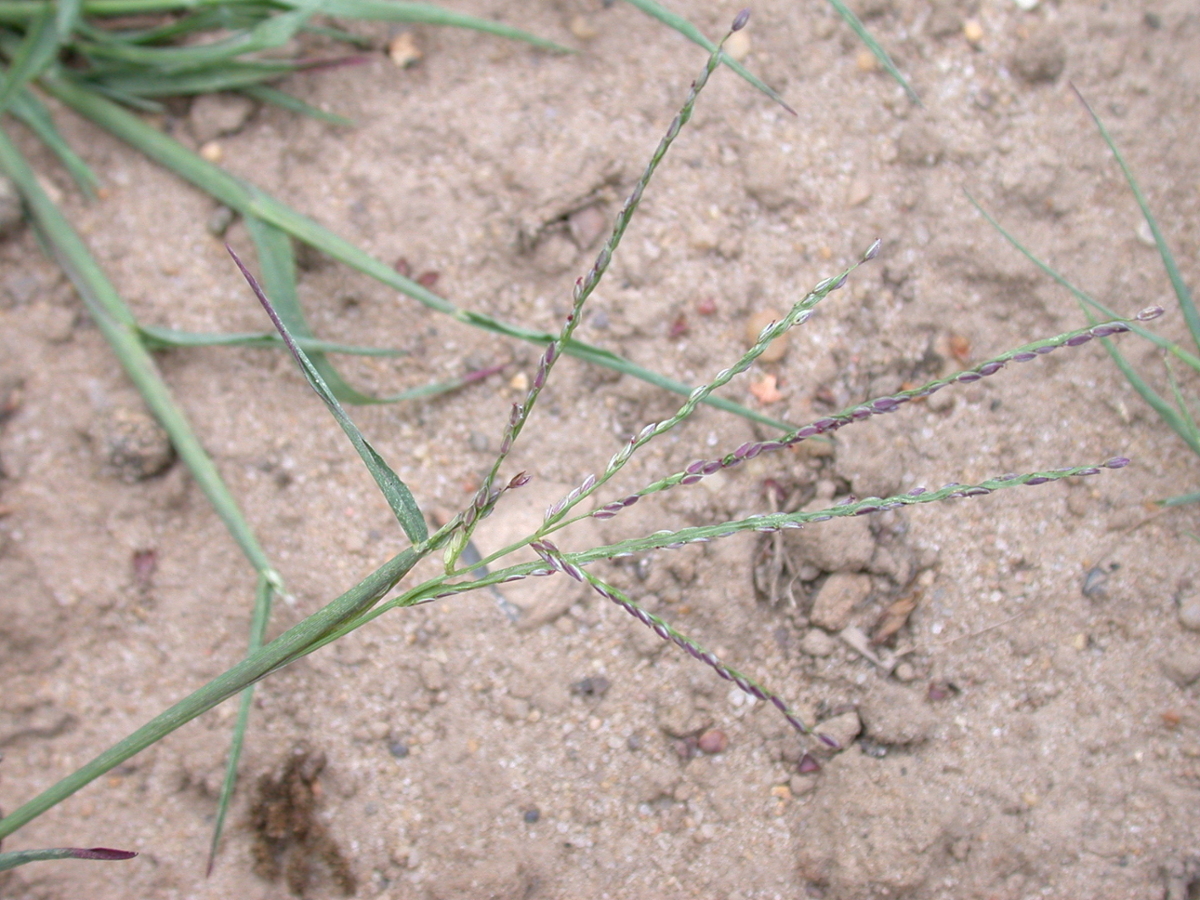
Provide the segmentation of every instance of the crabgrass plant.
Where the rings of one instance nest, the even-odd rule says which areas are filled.
[[[330,362],[329,353],[394,355],[398,352],[319,341],[309,329],[297,296],[294,241],[301,241],[432,309],[471,326],[545,346],[555,337],[458,307],[251,184],[232,176],[132,113],[163,113],[163,99],[228,91],[344,127],[350,120],[314,107],[274,86],[285,75],[354,60],[354,56],[316,60],[288,55],[299,38],[313,37],[361,52],[370,42],[336,24],[343,19],[467,28],[557,53],[569,50],[514,26],[452,11],[433,4],[384,0],[0,0],[0,109],[24,124],[58,159],[83,193],[94,198],[101,182],[63,138],[40,94],[45,94],[104,129],[243,216],[257,251],[265,284],[282,322],[336,398],[352,405],[425,398],[456,389],[500,371],[493,366],[387,397],[369,396],[348,384]],[[282,346],[278,334],[197,334],[140,324],[56,204],[45,193],[2,122],[0,126],[0,167],[17,185],[43,241],[73,283],[120,361],[258,576],[248,652],[261,648],[274,597],[283,591],[282,581],[162,378],[149,350],[215,345]],[[574,338],[561,344],[560,351],[685,395],[692,388]],[[252,695],[247,688],[237,720],[213,838],[214,852],[233,788]],[[627,0],[633,6],[714,53],[720,50],[692,23],[653,0]],[[827,0],[916,103],[917,97],[885,52],[842,0]],[[708,397],[705,402],[782,431],[788,426],[724,398]],[[778,103],[783,99],[737,61],[722,53],[721,62]]]
[[[1171,363],[1172,359],[1200,375],[1200,357],[1182,346],[1135,324],[1134,330],[1163,350],[1164,366],[1171,394],[1171,402],[1162,396],[1133,366],[1111,341],[1103,341],[1106,350],[1129,383],[1145,401],[1196,455],[1200,457],[1200,429],[1190,401],[1183,392]],[[1132,171],[1104,124],[1076,88],[1076,95],[1088,113],[1121,170],[1144,218],[1167,275],[1195,349],[1200,354],[1200,314],[1156,219]],[[971,198],[976,207],[1010,244],[1054,280],[1071,292],[1089,319],[1095,324],[1097,314],[1111,316],[1113,310],[1078,287],[1029,250]],[[1200,490],[1158,501],[1166,508],[1200,501]]]
[[[1163,312],[1156,307],[1029,344],[920,387],[873,399],[785,432],[777,438],[745,443],[717,457],[699,459],[640,488],[604,499],[600,494],[640,450],[680,425],[717,391],[749,368],[775,338],[807,320],[823,300],[843,287],[854,270],[879,254],[881,243],[876,240],[854,265],[821,281],[778,321],[765,327],[747,353],[692,390],[673,416],[646,425],[612,456],[605,466],[547,509],[541,526],[523,538],[481,560],[473,551],[470,537],[504,497],[530,481],[529,473],[501,474],[559,360],[580,344],[574,338],[587,302],[601,282],[653,176],[681,129],[689,120],[700,92],[723,59],[718,43],[618,215],[611,235],[590,269],[574,286],[572,308],[560,333],[550,336],[526,398],[512,407],[497,458],[468,506],[431,534],[413,494],[352,423],[315,356],[321,348],[298,335],[272,291],[270,271],[264,268],[264,288],[235,255],[234,259],[309,382],[337,419],[388,501],[411,544],[330,603],[268,643],[252,647],[248,657],[0,820],[1,840],[113,768],[221,702],[243,693],[259,680],[394,609],[429,603],[469,591],[535,577],[563,575],[586,585],[738,687],[775,707],[803,739],[837,747],[834,738],[816,732],[779,694],[740,671],[588,569],[594,562],[717,540],[745,532],[769,532],[810,526],[838,517],[859,516],[912,505],[979,496],[1023,485],[1037,485],[1126,466],[1127,459],[1020,474],[1008,474],[973,484],[952,483],[933,490],[916,489],[895,497],[854,499],[816,512],[778,512],[631,537],[613,544],[573,551],[560,548],[554,539],[562,528],[587,517],[606,519],[655,494],[692,485],[722,470],[902,407],[949,386],[974,382],[997,374],[1011,362],[1029,362],[1055,351],[1125,332]],[[0,853],[0,870],[37,860],[70,858],[117,859],[132,855],[126,850],[60,848]],[[439,552],[444,562],[442,574],[392,593],[418,562]],[[133,334],[133,325],[108,314],[99,320],[118,334]],[[537,555],[533,561],[512,562],[512,555],[528,546]],[[745,26],[749,13],[743,10],[734,21],[729,34]],[[266,621],[255,617],[255,635],[261,640]],[[264,592],[274,588],[263,578]]]

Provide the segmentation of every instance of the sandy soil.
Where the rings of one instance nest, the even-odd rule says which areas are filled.
[[[743,537],[596,569],[846,738],[848,748],[801,775],[802,743],[780,718],[564,577],[505,590],[526,618],[513,626],[488,595],[393,613],[260,687],[230,826],[214,877],[202,876],[234,704],[205,715],[19,832],[4,848],[106,845],[139,849],[135,862],[36,864],[11,873],[2,890],[10,898],[254,898],[343,896],[390,898],[1189,898],[1200,892],[1200,635],[1184,627],[1198,602],[1200,507],[1157,515],[1147,502],[1200,485],[1200,464],[1127,386],[1100,347],[1088,344],[840,432],[833,450],[775,454],[562,538],[564,548],[856,492],[858,496],[1129,455],[1135,463],[1119,473],[854,521],[824,537]],[[582,335],[684,381],[698,381],[741,354],[750,318],[789,303],[882,237],[883,253],[792,337],[782,361],[760,364],[726,391],[749,405],[768,374],[782,396],[764,410],[795,423],[1083,322],[1074,302],[1007,247],[968,203],[964,188],[1055,265],[1123,313],[1174,300],[1128,191],[1067,82],[1093,102],[1134,166],[1192,287],[1200,286],[1200,16],[1191,0],[1017,4],[868,0],[860,6],[925,100],[913,107],[821,3],[765,0],[755,6],[746,61],[799,111],[794,119],[726,72],[717,77],[651,190]],[[224,163],[388,261],[403,257],[457,304],[554,330],[592,253],[589,212],[562,223],[582,197],[610,217],[683,98],[704,54],[624,4],[546,0],[522,5],[520,24],[582,50],[563,58],[475,34],[417,28],[420,64],[401,70],[379,52],[365,65],[294,78],[290,89],[359,123],[345,130],[264,108],[221,143]],[[77,299],[26,231],[0,245],[0,377],[14,408],[1,427],[0,804],[10,810],[236,661],[243,652],[254,583],[246,564],[181,465],[128,484],[107,457],[140,404]],[[214,349],[160,355],[165,375],[289,585],[272,634],[312,612],[400,548],[404,539],[341,435],[281,353]],[[411,350],[407,359],[338,361],[354,384],[385,393],[502,362],[503,374],[436,402],[357,410],[356,419],[431,512],[466,504],[538,351],[470,330],[321,259],[307,259],[301,291],[316,332],[328,338]],[[197,330],[260,330],[266,322],[207,226],[214,204],[86,125],[63,117],[70,136],[111,188],[103,202],[82,204],[47,158],[36,159],[142,321]],[[598,468],[629,434],[675,409],[672,396],[569,360],[560,367],[511,464],[536,475],[478,535],[486,551]],[[709,409],[646,453],[618,491],[770,432]],[[844,624],[871,633],[887,606],[909,595],[917,605],[887,648],[901,665],[879,668],[835,636]],[[737,9],[681,0],[671,4],[716,35]],[[1161,383],[1158,353],[1129,336],[1121,347]],[[203,117],[183,110],[165,124],[195,147]],[[511,5],[463,0],[456,8],[512,19]],[[1177,340],[1186,333],[1176,311],[1155,326]],[[728,741],[718,754],[695,746],[712,729]],[[354,26],[383,46],[387,28]],[[253,257],[242,225],[228,239]]]

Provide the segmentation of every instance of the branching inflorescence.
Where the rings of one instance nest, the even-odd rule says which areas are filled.
[[[763,329],[754,345],[739,360],[693,391],[672,417],[647,425],[614,454],[600,475],[591,475],[547,511],[535,532],[483,559],[460,560],[475,530],[504,494],[529,482],[524,471],[501,483],[498,476],[560,357],[570,349],[586,302],[599,285],[655,171],[693,111],[697,97],[722,58],[718,44],[617,217],[613,231],[590,270],[575,283],[572,308],[558,336],[548,342],[526,398],[512,408],[497,457],[467,508],[430,535],[412,494],[355,427],[259,286],[245,273],[315,390],[321,395],[355,445],[413,543],[334,600],[50,788],[0,820],[0,838],[12,832],[170,732],[279,669],[358,628],[384,612],[532,577],[564,574],[592,589],[747,693],[774,706],[798,732],[809,736],[813,731],[780,695],[723,662],[713,653],[587,569],[593,563],[651,551],[676,549],[748,532],[771,532],[804,527],[835,518],[868,515],[901,507],[975,497],[1021,485],[1037,485],[1123,467],[1130,461],[1120,456],[1099,464],[1006,475],[973,484],[948,484],[935,490],[917,489],[886,498],[851,499],[823,510],[761,514],[733,521],[668,530],[576,552],[563,551],[549,536],[583,518],[610,519],[645,497],[682,485],[690,485],[749,460],[887,413],[951,385],[970,383],[996,374],[1012,362],[1029,362],[1056,350],[1119,334],[1162,314],[1161,308],[1148,308],[1130,319],[1115,319],[1022,346],[956,374],[845,409],[773,439],[748,442],[719,457],[694,461],[681,470],[598,506],[580,506],[608,484],[641,448],[684,422],[706,398],[749,368],[772,340],[808,319],[821,301],[843,286],[856,267],[877,257],[881,244],[876,240],[852,267],[819,283],[780,319]],[[423,558],[444,549],[445,572],[384,600]],[[529,546],[539,558],[497,568],[492,565]],[[749,14],[743,10],[734,21],[730,34],[745,25]],[[801,761],[801,771],[811,771],[817,764],[807,753]],[[833,737],[816,735],[826,746],[837,747]]]

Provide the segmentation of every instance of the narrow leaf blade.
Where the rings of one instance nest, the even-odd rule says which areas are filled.
[[[358,452],[410,540],[416,545],[429,537],[425,520],[410,490],[366,440],[348,416],[314,365],[294,341],[287,327],[257,281],[233,251],[229,249],[233,259],[290,349],[312,387],[321,398]]]

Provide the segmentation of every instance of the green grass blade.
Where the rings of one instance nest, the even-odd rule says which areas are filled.
[[[382,492],[405,532],[414,545],[426,540],[428,536],[425,520],[410,490],[364,437],[346,413],[314,364],[292,339],[287,326],[257,282],[238,257],[230,250],[235,262],[277,328],[310,384],[320,397],[354,446]]]
[[[12,99],[9,112],[24,124],[55,154],[82,192],[90,198],[94,198],[99,185],[99,180],[92,170],[71,148],[62,137],[48,111],[38,98],[25,88]]]
[[[303,8],[270,16],[257,24],[223,40],[188,46],[147,46],[123,42],[88,43],[79,47],[80,51],[90,58],[115,60],[145,68],[149,74],[169,74],[174,72],[191,71],[229,62],[242,55],[275,48],[286,44],[314,12],[312,3],[305,3]]]
[[[1123,375],[1145,401],[1196,453],[1200,454],[1200,443],[1189,434],[1184,419],[1134,369],[1111,341],[1105,338],[1102,343]],[[968,193],[968,198],[989,223],[1017,250],[1045,273],[1073,294],[1091,322],[1096,323],[1090,309],[1097,309],[1111,316],[1112,312],[1078,288],[1046,263],[1034,255],[1006,230]],[[1163,339],[1134,322],[1130,322],[1131,330],[1187,360],[1190,355],[1170,342]]]
[[[244,221],[257,249],[266,292],[271,296],[273,306],[290,334],[308,338],[313,336],[301,309],[297,293],[295,261],[291,237],[284,231],[253,216],[245,216]],[[378,398],[359,392],[348,384],[320,351],[308,356],[309,361],[338,400],[361,405],[379,402]]]
[[[152,357],[140,341],[134,317],[74,230],[39,185],[31,169],[4,132],[0,129],[0,165],[21,191],[35,223],[61,266],[73,283],[126,372],[168,434],[176,450],[251,564],[261,573],[274,573],[269,561],[213,463],[194,434],[186,418],[176,405]]]
[[[1116,159],[1151,231],[1164,266],[1184,315],[1185,320],[1196,346],[1200,351],[1200,315],[1189,290],[1183,280],[1173,256],[1150,209],[1147,201],[1131,170],[1105,126],[1077,89],[1073,89],[1095,124],[1102,138]]]
[[[1119,315],[1077,287],[1026,248],[979,204],[971,194],[967,193],[967,197],[989,224],[1017,250],[1042,271],[1070,292],[1086,308],[1091,308],[1111,318]],[[1134,332],[1179,359],[1191,368],[1200,371],[1200,358],[1188,352],[1178,345],[1133,322],[1131,326]]]
[[[56,0],[55,24],[56,38],[58,44],[63,45],[68,43],[79,19],[82,6],[81,0]]]
[[[155,350],[219,346],[271,347],[277,348],[286,346],[280,336],[273,332],[245,333],[219,333],[191,332],[138,324],[138,330],[147,346]],[[380,357],[400,357],[409,355],[407,351],[397,349],[364,347],[317,339],[293,336],[298,345],[308,353],[339,353],[349,355]]]
[[[181,96],[226,91],[235,91],[280,78],[297,70],[296,64],[287,61],[267,62],[235,62],[231,61],[202,70],[186,72],[158,73],[135,69],[104,72],[86,76],[81,82],[118,99]]]
[[[4,112],[20,90],[53,62],[58,46],[52,9],[47,6],[42,13],[36,18],[16,49],[7,72],[3,76],[3,83],[0,89],[0,113]]]
[[[848,25],[884,68],[902,87],[911,101],[918,106],[922,105],[918,94],[907,81],[886,52],[865,27],[854,12],[841,0],[828,0],[829,4]]]
[[[370,574],[357,585],[244,660],[159,715],[127,737],[0,820],[0,839],[6,837],[126,760],[160,740],[170,733],[291,661],[300,658],[325,635],[346,621],[355,619],[374,606],[430,550],[430,546],[407,549]]]
[[[349,127],[355,125],[354,121],[345,117],[319,109],[292,95],[264,84],[256,84],[243,87],[240,92],[260,102],[274,105],[289,111],[340,126]]]
[[[564,53],[573,53],[570,49],[549,40],[505,24],[452,11],[433,4],[387,0],[324,0],[321,11],[326,15],[336,18],[415,23],[468,29],[523,42],[539,48]],[[285,6],[298,6],[298,0],[280,0]]]
[[[126,860],[137,856],[137,852],[100,848],[54,848],[0,853],[0,871],[10,869],[29,863],[39,861],[73,859],[98,860]]]
[[[1182,495],[1166,500],[1160,501],[1160,505],[1166,507],[1186,505],[1191,503],[1200,502],[1200,492],[1195,492],[1190,494]]]
[[[233,733],[226,771],[218,803],[206,870],[206,874],[211,874],[219,846],[224,824],[237,780],[238,766],[252,706],[254,687],[253,683],[242,691],[237,718]],[[276,587],[268,578],[260,576],[257,584],[255,608],[249,635],[247,656],[251,657],[262,648]]]
[[[627,0],[630,4],[649,16],[653,17],[710,52],[716,49],[716,45],[686,18],[670,11],[654,0]],[[741,63],[722,53],[721,61],[737,74],[758,90],[794,114],[794,112],[777,92],[747,70]]]
[[[505,323],[483,314],[462,310],[415,282],[398,274],[393,268],[257,188],[206,161],[120,107],[60,77],[46,77],[42,84],[54,97],[243,215],[261,218],[328,255],[435,310],[487,331],[543,345],[555,340],[555,335]],[[572,339],[563,349],[568,355],[604,366],[687,397],[692,387],[642,367],[608,351]],[[704,403],[785,432],[791,426],[721,397],[708,397]]]

